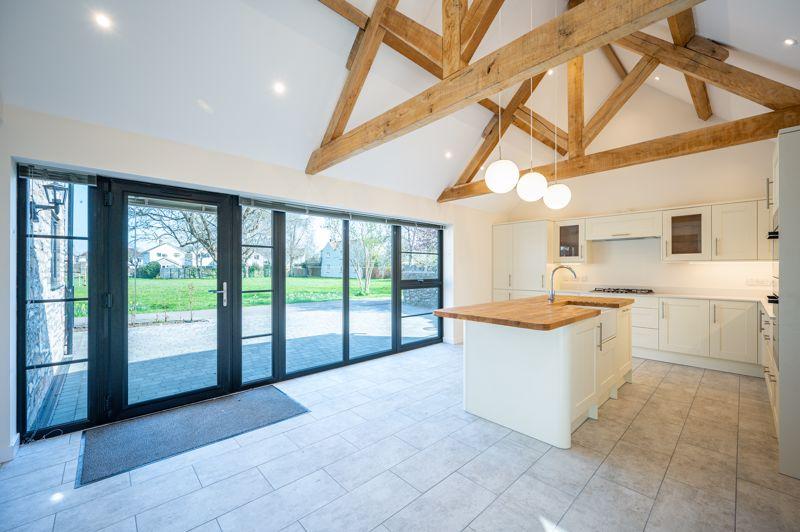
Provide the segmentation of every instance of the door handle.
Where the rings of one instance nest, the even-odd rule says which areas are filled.
[[[665,256],[669,256],[669,240],[665,240]]]
[[[713,323],[715,323],[716,325],[717,319],[716,314],[717,305],[715,304],[711,307],[713,307]]]
[[[771,208],[772,204],[770,194],[770,186],[771,180],[768,178],[766,178],[766,190],[767,204],[767,208]]]
[[[715,238],[715,256],[718,256],[719,254],[719,237]]]
[[[599,338],[599,349],[602,353],[603,347],[602,349],[603,339],[603,325],[601,321],[599,324],[600,337]]]
[[[661,318],[664,319],[665,317],[665,304],[663,301],[661,304]]]
[[[227,295],[227,282],[223,282],[222,285],[223,286],[222,290],[208,290],[208,293],[221,294],[222,294],[223,306],[223,307],[227,307],[228,302]]]
[[[613,237],[630,236],[631,233],[617,233],[610,235]]]
[[[511,275],[509,272],[508,277],[508,287],[511,288]]]

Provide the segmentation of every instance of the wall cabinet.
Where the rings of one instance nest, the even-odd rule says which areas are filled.
[[[727,301],[709,300],[711,316],[710,325],[710,357],[749,363],[758,363],[758,314],[757,303],[736,301]]]
[[[670,298],[660,298],[659,346],[660,350],[693,355],[709,356],[709,300]]]
[[[772,245],[773,241],[768,239],[768,234],[772,229],[772,217],[767,200],[761,200],[757,202],[757,230],[758,234],[757,239],[758,253],[757,251],[758,260],[772,260]]]
[[[758,260],[758,213],[757,202],[747,202],[713,205],[711,213],[713,246],[712,253],[712,260]]]
[[[556,222],[555,227],[555,235],[556,247],[554,255],[556,262],[586,262],[586,219],[575,219]]]
[[[711,222],[712,210],[711,205],[691,208],[670,210],[663,211],[662,243],[662,261],[698,261],[711,260]]]
[[[498,225],[493,227],[493,289],[511,289],[513,252],[512,241],[513,225]]]
[[[662,216],[661,211],[648,212],[592,218],[586,219],[586,240],[611,240],[654,237],[662,237]]]
[[[552,261],[552,241],[553,223],[545,221],[536,221],[493,226],[493,290],[546,290],[548,282],[547,273],[547,264]]]

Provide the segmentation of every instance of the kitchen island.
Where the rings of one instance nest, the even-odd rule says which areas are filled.
[[[631,328],[630,309],[635,300],[627,298],[560,296],[551,304],[546,296],[436,310],[435,316],[464,320],[464,407],[468,412],[560,448],[571,447],[571,433],[588,417],[597,418],[598,407],[610,397],[616,399],[616,391],[626,380],[630,382],[631,362]]]

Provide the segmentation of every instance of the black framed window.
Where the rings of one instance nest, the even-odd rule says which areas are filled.
[[[89,186],[45,179],[19,179],[19,220],[24,236],[19,242],[25,257],[18,274],[24,297],[20,300],[22,318],[19,339],[23,374],[20,380],[24,394],[19,394],[26,430],[35,433],[57,427],[79,423],[88,419],[89,332]]]
[[[399,334],[401,347],[433,340],[440,340],[442,336],[442,320],[433,315],[433,311],[441,307],[443,298],[442,289],[443,284],[442,267],[442,230],[434,228],[403,225],[399,229],[398,241],[399,247],[398,259],[400,272],[398,283],[399,299]]]

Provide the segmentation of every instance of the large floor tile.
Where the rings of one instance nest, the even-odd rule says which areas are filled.
[[[800,499],[800,480],[780,473],[778,469],[778,444],[777,439],[762,433],[754,433],[742,431],[739,434],[739,445],[737,474],[738,478],[781,492],[796,498]]]
[[[670,456],[623,442],[619,442],[598,470],[597,475],[638,492],[651,498],[655,498],[670,461]]]
[[[689,412],[689,416],[715,422],[719,424],[724,424],[735,429],[738,425],[739,412],[737,407],[732,404],[725,403],[702,397],[696,397]]]
[[[352,490],[368,481],[413,455],[417,453],[417,449],[411,445],[397,438],[392,436],[341,459],[325,467],[326,471],[347,490]]]
[[[679,443],[673,456],[666,474],[666,478],[685,483],[719,497],[731,500],[735,500],[736,480],[736,459],[730,456],[684,443]]]
[[[260,470],[273,487],[277,488],[290,483],[356,452],[357,448],[339,436],[335,436],[290,453],[259,466]]]
[[[559,523],[559,528],[571,532],[607,530],[612,531],[639,531],[643,530],[653,503],[653,500],[639,493],[604,479],[596,476],[588,484]]]
[[[603,454],[608,454],[625,431],[628,425],[627,423],[623,423],[607,417],[601,417],[597,420],[587,419],[572,435],[572,442]]]
[[[269,438],[315,421],[315,419],[310,413],[305,413],[255,430],[238,435],[234,438],[242,447]]]
[[[658,389],[640,411],[637,418],[650,418],[677,425],[682,425],[688,415],[692,402],[678,401],[664,398],[658,395]]]
[[[621,440],[645,449],[651,449],[657,452],[668,454],[672,454],[678,441],[683,425],[671,423],[648,417],[636,418],[623,435]]]
[[[651,397],[668,401],[674,401],[682,403],[690,404],[693,400],[698,387],[698,383],[689,383],[681,381],[675,383],[674,380],[679,380],[674,376],[671,381],[669,374],[659,385]]]
[[[291,430],[285,434],[300,447],[311,445],[363,423],[366,420],[352,411],[347,411],[312,422]]]
[[[724,372],[710,370],[706,370],[701,380],[701,386],[703,385],[721,390],[734,392],[738,393],[739,389],[739,376],[735,374]]]
[[[387,471],[363,485],[314,512],[300,521],[304,529],[309,532],[331,531],[369,532],[407,505],[421,494],[418,491],[391,472]]]
[[[495,495],[459,474],[454,473],[432,489],[425,493],[384,523],[391,532],[407,531],[422,532],[426,531],[435,532],[461,531],[494,500]]]
[[[754,531],[763,531],[786,532],[800,530],[800,500],[779,492],[740,479],[737,487],[736,510],[736,521],[737,529],[745,532]]]
[[[194,464],[194,468],[202,484],[206,486],[270,461],[275,458],[285,455],[298,449],[297,445],[283,434],[242,447],[237,447],[219,455],[206,457]]]
[[[599,409],[599,418],[607,419],[611,419],[625,425],[629,424],[637,415],[646,402],[636,398],[623,398],[621,397],[616,400],[607,400]]]
[[[189,466],[196,463],[202,464],[205,459],[214,458],[214,464],[217,458],[221,461],[227,460],[225,454],[235,449],[239,449],[240,446],[236,439],[230,438],[208,445],[134,469],[130,472],[132,484],[137,484],[176,470]],[[241,470],[230,473],[235,474]]]
[[[452,434],[451,437],[479,450],[483,450],[489,447],[510,433],[510,429],[484,419],[480,418]]]
[[[403,429],[415,423],[414,419],[406,415],[399,412],[392,412],[375,419],[370,420],[342,432],[340,436],[357,447],[362,448],[394,434]]]
[[[414,424],[402,430],[396,434],[397,437],[419,449],[424,449],[465,426],[471,421],[446,412]]]
[[[414,455],[391,469],[395,473],[420,491],[426,491],[468,462],[477,455],[479,451],[455,439],[448,437]]]
[[[217,518],[219,524],[223,531],[248,531],[259,532],[278,531],[290,525],[302,517],[322,507],[346,493],[344,489],[324,471],[320,470],[248,503]]]
[[[499,494],[505,490],[540,457],[544,454],[538,451],[509,442],[504,439],[490,447],[458,470],[462,475],[494,493]]]
[[[685,423],[679,441],[735,457],[737,452],[737,439],[738,431],[729,425],[725,424],[720,424],[713,421],[702,418],[689,417]]]
[[[666,479],[661,486],[646,527],[647,531],[672,532],[676,530],[693,531],[733,531],[735,524],[735,506],[733,501],[715,496],[704,491],[680,482]]]
[[[21,497],[62,484],[64,474],[65,464],[61,463],[46,468],[34,470],[28,473],[13,477],[4,480],[0,480],[0,503]]]
[[[637,383],[624,383],[618,390],[618,399],[623,399],[639,401],[641,403],[646,402],[655,390],[655,387]]]
[[[538,479],[568,494],[575,496],[581,491],[603,461],[604,455],[578,445],[574,445],[569,449],[552,448],[533,465],[528,472]]]

